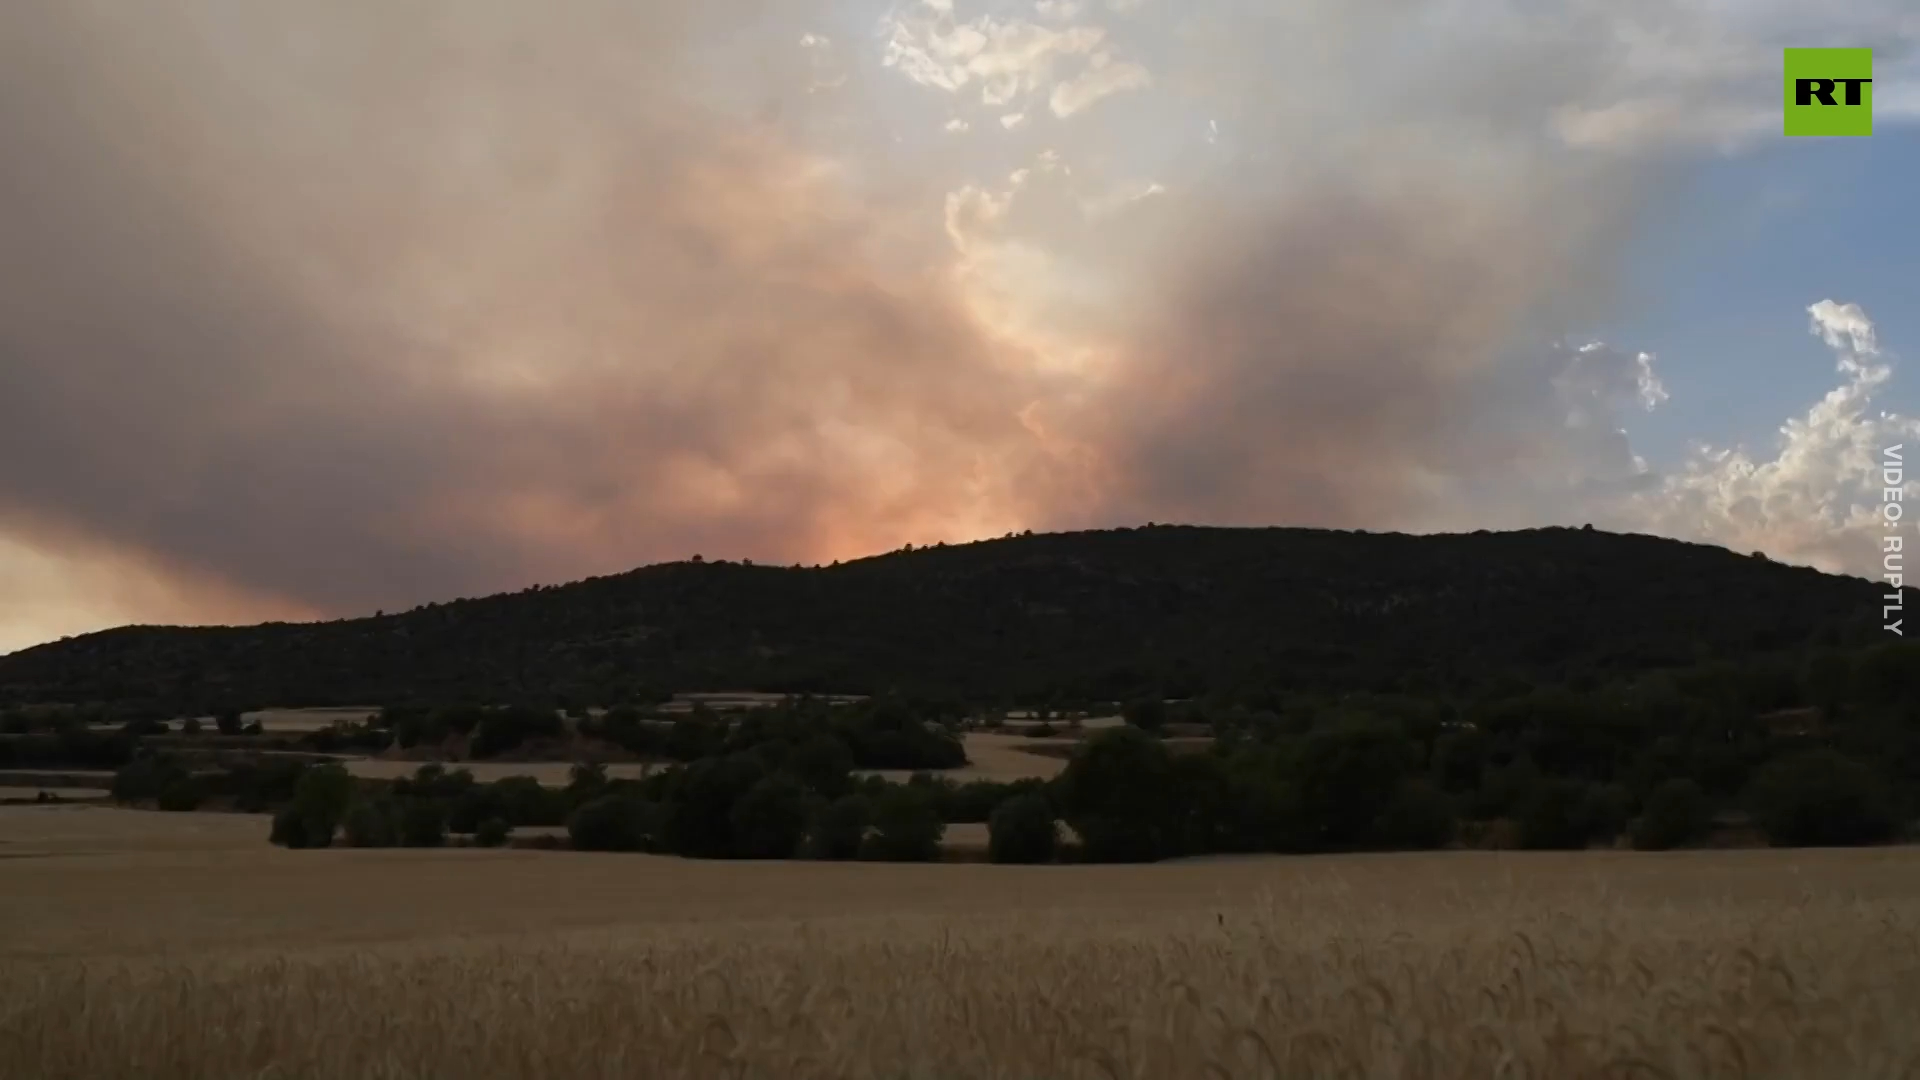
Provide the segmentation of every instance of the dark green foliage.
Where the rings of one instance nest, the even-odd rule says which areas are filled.
[[[353,781],[344,768],[334,763],[308,767],[301,775],[288,808],[297,825],[296,829],[285,834],[290,838],[298,836],[299,843],[287,842],[288,847],[324,848],[331,845],[337,830],[345,816],[353,796]],[[282,833],[276,817],[275,833]]]
[[[1620,806],[1618,793],[1569,779],[1549,779],[1538,782],[1523,802],[1517,823],[1520,847],[1536,850],[1581,850],[1598,841],[1611,840],[1624,824],[1626,811]]]
[[[1059,840],[1057,825],[1051,805],[1042,797],[1035,793],[1010,798],[993,811],[989,824],[989,860],[996,863],[1034,864],[1051,862],[1054,858]]]
[[[173,757],[148,752],[117,770],[110,786],[110,793],[115,802],[139,804],[158,800],[163,792],[189,779],[188,771]]]
[[[880,797],[873,806],[873,831],[865,840],[861,853],[863,858],[894,862],[933,861],[938,859],[945,826],[939,819],[931,797],[923,792],[902,786],[894,786]]]
[[[578,850],[595,851],[642,851],[651,849],[648,806],[638,799],[627,795],[606,795],[578,807],[569,818],[566,825],[571,845]]]
[[[808,815],[807,792],[800,782],[788,774],[776,772],[761,779],[733,804],[730,816],[734,856],[756,859],[790,859],[796,854],[805,835]]]
[[[323,845],[309,841],[306,822],[300,813],[290,805],[273,814],[270,836],[270,843],[292,849],[302,849]]]
[[[1713,824],[1713,806],[1699,785],[1688,779],[1673,779],[1664,782],[1652,791],[1633,827],[1632,839],[1635,849],[1651,851],[1675,849],[1696,843],[1708,836]]]
[[[1893,837],[1898,829],[1892,801],[1883,780],[1869,767],[1830,749],[1814,749],[1770,763],[1756,774],[1747,800],[1757,823],[1774,846],[1850,846],[1885,842]]]
[[[1453,799],[1433,785],[1423,780],[1411,779],[1403,782],[1399,792],[1382,811],[1373,826],[1374,846],[1392,850],[1429,850],[1442,848],[1452,841],[1457,827],[1457,811]]]
[[[156,802],[158,810],[170,812],[189,812],[197,809],[205,802],[207,795],[204,785],[194,776],[182,775],[172,779],[159,793]]]
[[[1302,743],[1293,776],[1305,825],[1318,846],[1329,851],[1369,846],[1376,820],[1400,794],[1416,763],[1414,747],[1401,731],[1378,721],[1355,721],[1312,733]]]
[[[1183,831],[1180,819],[1175,767],[1163,742],[1130,725],[1104,731],[1091,738],[1058,779],[1061,813],[1082,839],[1082,858],[1092,862],[1149,862],[1178,854]]]
[[[820,806],[814,816],[808,839],[808,853],[815,858],[829,860],[850,860],[859,856],[872,816],[872,808],[866,797],[858,794],[849,794]]]
[[[1587,827],[1590,842],[1611,844],[1626,832],[1634,816],[1634,806],[1631,793],[1621,784],[1591,784],[1584,790],[1581,816]]]
[[[381,848],[394,846],[399,842],[399,811],[390,799],[358,800],[349,810],[344,823],[343,837],[347,845],[356,848]]]
[[[445,846],[448,834],[446,810],[438,800],[416,798],[404,801],[401,808],[399,841],[401,846],[413,848],[429,848]]]
[[[495,848],[505,845],[509,839],[512,827],[505,819],[498,817],[491,817],[480,823],[474,834],[474,842],[478,847]]]
[[[1126,700],[1159,693],[1175,697],[1278,680],[1297,690],[1480,689],[1510,678],[1561,686],[1580,670],[1603,677],[1714,658],[1738,658],[1809,646],[1850,647],[1872,642],[1882,586],[1671,540],[1568,529],[1424,536],[1293,529],[1161,527],[1031,536],[902,552],[810,570],[715,561],[667,564],[555,588],[429,606],[381,618],[239,628],[127,628],[73,638],[0,658],[0,701],[153,701],[199,709],[199,687],[288,706],[387,701],[632,701],[648,685],[868,692],[902,685],[978,700]]]
[[[750,754],[737,754],[726,757],[701,760],[674,771],[669,780],[665,794],[664,849],[675,854],[704,858],[728,858],[735,853],[732,816],[733,805],[765,777],[765,766]]]

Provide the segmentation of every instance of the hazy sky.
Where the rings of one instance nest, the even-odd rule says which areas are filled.
[[[1919,347],[1920,14],[1905,0],[1301,0],[899,0],[335,0],[68,0],[0,8],[0,650],[121,623],[334,616],[566,580],[689,555],[807,563],[1009,531],[1169,521],[1433,530],[1580,523],[1663,533],[1860,573],[1873,567],[1879,448],[1920,437],[1920,399],[1897,354]],[[1877,134],[1868,140],[1778,136],[1782,45],[1875,46]]]

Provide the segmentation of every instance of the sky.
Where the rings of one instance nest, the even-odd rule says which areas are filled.
[[[116,625],[332,618],[575,579],[693,555],[801,565],[1011,532],[1170,522],[1438,531],[1582,524],[1703,541],[1834,571],[1878,575],[1882,448],[1920,439],[1920,286],[1920,11],[1904,0],[1298,0],[564,0],[339,0],[72,0],[0,7],[0,570],[0,652]],[[1781,47],[1874,47],[1876,132],[1868,139],[1788,139],[1779,135]]]

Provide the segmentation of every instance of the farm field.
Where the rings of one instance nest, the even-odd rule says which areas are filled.
[[[1483,853],[1212,860],[1138,867],[729,863],[517,850],[287,852],[264,845],[256,818],[61,807],[0,807],[0,1048],[12,1076],[180,1079],[207,1077],[1158,1077],[1899,1077],[1920,1052],[1910,1004],[1920,992],[1920,853],[1907,849],[1531,855]]]

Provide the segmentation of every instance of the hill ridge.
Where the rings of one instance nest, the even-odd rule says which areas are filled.
[[[868,692],[901,689],[976,697],[1120,697],[1149,688],[1172,692],[1269,679],[1296,685],[1455,688],[1499,678],[1557,677],[1692,663],[1707,658],[1864,643],[1879,634],[1879,583],[1668,538],[1567,527],[1426,534],[1280,527],[1153,526],[1044,533],[908,548],[822,566],[800,567],[693,558],[560,584],[425,604],[408,611],[316,622],[227,627],[126,626],[0,656],[0,701],[241,699],[287,705],[486,695],[610,699],[650,692],[720,688]]]

